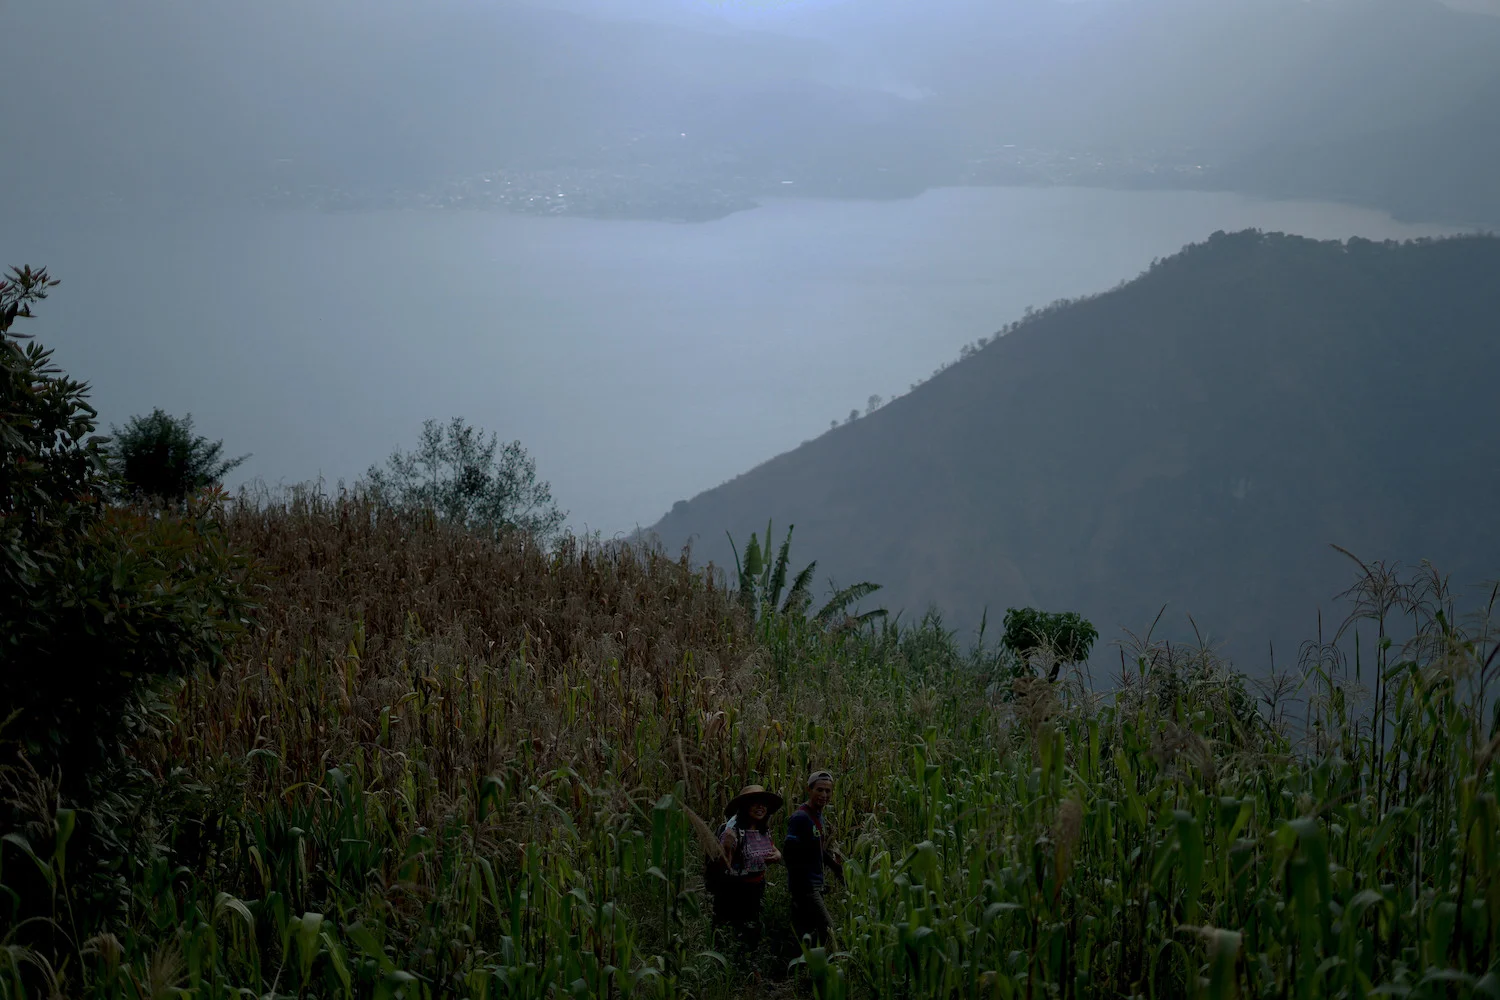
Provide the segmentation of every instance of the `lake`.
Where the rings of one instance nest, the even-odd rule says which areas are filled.
[[[1399,224],[1381,212],[1343,205],[1259,200],[1230,194],[1022,188],[937,189],[912,200],[885,202],[781,200],[710,223],[682,224],[444,212],[63,218],[11,213],[0,236],[0,263],[46,265],[63,281],[25,329],[54,347],[69,373],[90,380],[105,424],[157,407],[194,415],[197,430],[253,456],[236,475],[272,482],[351,479],[396,447],[412,445],[423,418],[458,415],[525,443],[576,528],[613,533],[652,523],[670,507],[820,433],[877,394],[888,399],[1033,306],[1105,289],[1211,232],[1255,227],[1320,237],[1407,238],[1453,231],[1442,226]]]

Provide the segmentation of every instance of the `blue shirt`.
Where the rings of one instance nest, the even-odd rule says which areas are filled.
[[[783,849],[783,859],[787,869],[789,890],[795,895],[806,895],[812,892],[820,892],[824,886],[824,846],[829,835],[829,826],[823,818],[814,816],[803,804],[788,818],[786,838]]]

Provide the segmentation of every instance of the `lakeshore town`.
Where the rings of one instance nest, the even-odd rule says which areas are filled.
[[[725,156],[666,157],[663,162],[624,162],[605,165],[570,164],[492,170],[417,189],[363,189],[276,180],[256,200],[264,206],[334,211],[385,209],[486,209],[536,215],[705,222],[754,207],[763,199],[774,197],[844,197],[876,199],[910,197],[929,187],[1013,185],[1145,187],[1189,187],[1206,182],[1212,169],[1179,153],[1105,154],[1088,151],[1043,150],[1011,144],[999,144],[979,150],[947,170],[919,172],[873,162],[857,165],[792,164],[750,167]]]

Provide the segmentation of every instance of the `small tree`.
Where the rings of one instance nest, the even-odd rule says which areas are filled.
[[[1019,658],[1023,664],[1029,664],[1033,654],[1044,653],[1052,660],[1048,680],[1055,681],[1063,665],[1083,662],[1087,659],[1098,634],[1094,626],[1076,612],[1048,613],[1031,608],[1009,608],[1005,614],[1002,644]]]
[[[454,417],[445,425],[433,420],[425,421],[416,451],[392,453],[384,468],[371,465],[361,486],[374,500],[401,509],[426,509],[451,522],[487,530],[521,530],[541,539],[553,537],[568,516],[554,504],[549,483],[537,479],[535,463],[517,440],[500,445],[495,435],[466,424],[462,417]]]
[[[181,418],[174,417],[157,408],[148,416],[133,416],[123,429],[112,428],[113,442],[110,450],[113,467],[129,496],[180,505],[205,488],[219,485],[226,474],[241,465],[250,455],[229,459],[222,458],[223,443],[193,433],[191,414]]]

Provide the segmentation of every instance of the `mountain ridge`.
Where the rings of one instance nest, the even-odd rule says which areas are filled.
[[[841,583],[866,578],[885,584],[889,607],[915,614],[934,604],[965,629],[1013,604],[1081,610],[1107,632],[1144,628],[1166,603],[1170,627],[1186,628],[1185,613],[1251,660],[1271,642],[1285,649],[1311,632],[1313,618],[1347,582],[1348,563],[1331,542],[1371,559],[1432,560],[1466,586],[1500,571],[1500,534],[1476,515],[1500,490],[1500,444],[1481,371],[1500,357],[1491,329],[1500,310],[1500,240],[1485,235],[1403,243],[1329,242],[1248,231],[1214,234],[1111,291],[1040,312],[902,398],[673,508],[651,531],[670,547],[694,541],[699,558],[727,563],[726,530],[739,537],[766,524],[796,525],[796,548]]]

